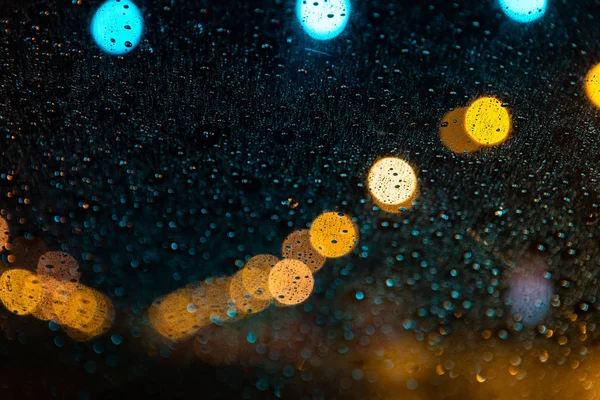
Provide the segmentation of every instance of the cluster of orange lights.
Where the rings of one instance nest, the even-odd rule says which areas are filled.
[[[352,251],[358,242],[358,229],[350,217],[340,212],[325,212],[315,219],[309,229],[292,232],[284,241],[281,250],[282,258],[266,254],[260,254],[249,259],[242,269],[230,277],[211,278],[164,295],[153,303],[148,313],[151,324],[158,333],[169,339],[179,341],[184,340],[199,332],[201,328],[213,323],[222,323],[258,313],[273,304],[279,306],[290,306],[302,303],[311,295],[314,287],[314,279],[313,274],[322,268],[327,258],[341,257]]]
[[[162,296],[153,303],[148,313],[151,325],[160,335],[173,340],[184,340],[194,335],[203,327],[213,323],[221,323],[257,313],[272,305],[290,306],[302,303],[311,295],[314,285],[314,274],[324,266],[326,259],[342,257],[355,249],[359,235],[357,227],[350,216],[337,212],[324,212],[313,221],[310,228],[293,232],[284,240],[281,251],[281,258],[265,254],[254,256],[234,276],[213,278],[188,286]],[[8,310],[17,315],[31,315],[39,319],[56,321],[74,339],[84,341],[100,335],[110,328],[114,320],[114,308],[108,297],[93,289],[79,283],[78,263],[67,253],[45,251],[38,259],[36,272],[25,269],[9,269],[0,276],[0,300]],[[503,102],[493,97],[480,97],[467,106],[449,111],[441,120],[440,139],[449,150],[459,154],[470,153],[501,144],[509,138],[512,128],[510,113]],[[399,213],[412,207],[418,195],[418,177],[411,165],[399,157],[385,157],[376,161],[369,170],[366,183],[372,199],[379,208],[390,213]],[[600,109],[600,63],[588,73],[585,82],[585,91],[590,101]],[[9,248],[9,230],[5,220],[0,218],[0,247]]]
[[[112,303],[108,297],[96,290],[79,283],[80,276],[77,262],[69,253],[59,252],[45,252],[38,259],[36,271],[18,268],[9,269],[3,272],[0,278],[0,301],[11,312],[17,315],[31,315],[40,320],[57,322],[69,336],[78,341],[86,341],[104,333],[110,328],[114,320],[115,313]],[[8,248],[8,227],[5,219],[0,219],[0,246]]]

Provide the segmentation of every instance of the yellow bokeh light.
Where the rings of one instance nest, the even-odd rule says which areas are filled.
[[[416,190],[417,186],[417,177],[412,167],[405,161],[399,158],[393,157],[387,157],[379,160],[371,167],[368,176],[368,187],[371,194],[378,202],[388,205],[396,205],[401,204],[410,199]]]
[[[257,299],[262,300],[266,300],[272,297],[268,290],[268,282],[270,270],[280,261],[276,256],[266,254],[262,254],[253,257],[245,264],[242,270],[242,276],[244,285],[247,291]]]
[[[4,272],[0,278],[0,299],[6,308],[14,314],[25,315],[32,313],[38,306],[42,297],[42,287],[41,282],[35,274],[29,271],[21,269],[12,269]]]
[[[596,107],[600,108],[600,64],[598,64],[592,68],[586,77],[585,82],[585,88],[586,94],[588,98]]]
[[[261,311],[267,308],[271,303],[271,298],[267,299],[259,299],[257,298],[247,291],[243,283],[243,271],[240,271],[231,278],[230,289],[230,295],[235,307],[236,311],[241,314],[253,314]]]
[[[152,327],[160,334],[164,337],[174,340],[184,340],[195,334],[201,328],[197,320],[196,309],[190,306],[192,302],[191,298],[192,294],[192,289],[188,288],[184,288],[168,294],[154,301],[148,312],[149,317]]]
[[[54,294],[52,306],[60,324],[65,325],[82,333],[94,336],[102,332],[107,329],[107,322],[110,322],[109,327],[114,317],[114,310],[111,301],[103,294],[92,288],[77,283],[66,282],[59,286]]]
[[[357,244],[359,235],[356,226],[349,216],[339,212],[328,212],[322,214],[314,220],[309,231],[311,244],[320,254],[328,258],[337,258],[345,255],[352,251]]]
[[[282,245],[282,257],[289,259],[294,259],[302,262],[308,266],[313,273],[321,269],[327,259],[315,249],[310,242],[310,234],[309,230],[305,229],[293,232],[287,236]]]
[[[508,138],[511,127],[511,122],[508,110],[503,106],[501,101],[492,97],[483,97],[474,101],[468,108],[465,117],[465,128],[468,135],[480,145],[492,146],[502,143]]]
[[[54,311],[53,304],[55,293],[62,289],[65,284],[65,282],[43,275],[38,275],[39,280],[41,281],[42,289],[41,299],[37,308],[31,314],[36,318],[46,321],[53,321],[58,322],[58,318]]]
[[[301,261],[289,259],[285,259],[280,262],[270,271],[269,280],[269,290],[275,300],[284,305],[293,305],[301,303],[307,299],[312,292],[314,285],[314,281],[311,270]]]
[[[468,135],[465,128],[465,116],[467,111],[467,107],[461,107],[447,113],[446,113],[441,120],[440,129],[440,139],[446,148],[457,154],[470,153],[474,152],[480,149],[481,145],[479,144]]]

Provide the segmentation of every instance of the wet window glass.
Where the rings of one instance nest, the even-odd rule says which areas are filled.
[[[201,0],[0,0],[0,379],[1,399],[422,399],[592,399],[600,397],[600,283],[600,2],[596,0],[277,0],[217,1]]]

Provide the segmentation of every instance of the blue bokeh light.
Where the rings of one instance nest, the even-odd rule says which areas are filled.
[[[341,34],[348,22],[350,15],[351,7],[350,0],[298,0],[296,10],[300,23],[310,37],[319,40],[329,40]]]
[[[547,0],[499,0],[499,4],[501,8],[508,17],[518,22],[525,23],[531,22],[541,17],[545,14],[547,7]]]
[[[130,52],[138,45],[142,35],[144,22],[141,12],[136,5],[129,0],[108,0],[97,10],[93,17],[91,24],[91,33],[97,45],[104,51],[110,54],[118,55],[122,55]]]

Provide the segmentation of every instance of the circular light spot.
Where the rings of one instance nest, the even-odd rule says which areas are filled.
[[[308,266],[311,270],[314,273],[321,269],[327,259],[318,252],[315,250],[310,242],[310,233],[308,229],[296,231],[287,236],[282,245],[282,257],[289,259],[294,259],[302,262]]]
[[[343,32],[346,26],[350,17],[351,5],[349,0],[297,0],[296,13],[302,26],[309,36],[318,40],[328,40],[334,38]]]
[[[77,283],[65,282],[54,294],[53,310],[57,317],[60,324],[69,327],[83,335],[87,335],[90,339],[104,332],[111,326],[114,319],[114,309],[111,301],[103,294],[94,289]]]
[[[58,317],[54,311],[53,305],[55,293],[60,290],[65,284],[65,282],[61,280],[57,280],[49,276],[43,275],[37,275],[41,282],[42,292],[40,302],[38,306],[31,314],[36,318],[46,321],[58,321]]]
[[[184,340],[195,334],[200,328],[195,313],[189,313],[186,308],[192,301],[192,289],[188,288],[184,288],[168,294],[154,301],[149,310],[149,317],[152,327],[160,334],[164,337],[174,340]]]
[[[243,283],[248,293],[252,294],[254,298],[261,300],[266,300],[272,297],[268,290],[268,279],[271,269],[279,262],[278,258],[272,255],[263,254],[252,257],[245,265],[242,270],[242,275]]]
[[[411,200],[417,189],[417,177],[411,166],[404,160],[394,157],[389,157],[378,160],[371,168],[368,175],[368,189],[378,204],[382,204],[386,210],[389,208],[393,210],[398,208]]]
[[[592,68],[586,77],[585,84],[585,90],[588,98],[596,107],[600,108],[600,64],[598,64]]]
[[[102,4],[94,15],[91,24],[91,33],[97,45],[104,51],[110,54],[119,55],[126,54],[135,48],[141,39],[144,23],[142,15],[137,6],[129,0],[109,0]]]
[[[547,0],[499,0],[499,4],[504,13],[510,18],[518,22],[525,23],[531,22],[541,17],[545,14],[547,7]]]
[[[358,242],[358,232],[356,227],[351,218],[342,213],[336,212],[328,212],[322,214],[314,220],[310,229],[310,241],[313,247],[322,255],[329,258],[335,258],[343,256],[352,251]]]
[[[270,292],[279,303],[287,305],[293,305],[301,303],[309,297],[313,289],[314,281],[311,270],[303,263],[297,260],[285,259],[280,262],[270,271],[268,283]]]
[[[468,135],[476,142],[482,145],[488,145],[490,146],[499,144],[503,142],[507,139],[510,132],[511,125],[510,116],[507,110],[498,99],[491,97],[484,97],[476,100],[469,106],[465,116],[465,128]]]
[[[458,154],[471,153],[480,149],[481,145],[479,144],[468,135],[465,128],[465,118],[467,107],[461,107],[447,113],[446,113],[441,120],[440,131],[440,139],[446,148],[453,152]]]
[[[14,314],[25,315],[32,313],[39,305],[42,295],[42,288],[41,283],[37,276],[29,271],[21,269],[12,269],[4,272],[0,278],[0,299],[6,308]]]
[[[80,278],[80,274],[78,268],[78,263],[70,254],[63,252],[47,252],[41,255],[38,261],[37,268],[37,274],[42,275],[55,278],[55,279],[73,282],[78,282]]]
[[[267,308],[270,304],[272,300],[271,298],[267,299],[258,299],[247,291],[243,283],[243,271],[238,271],[231,280],[230,287],[230,295],[236,310],[242,314],[253,314],[261,311]]]

